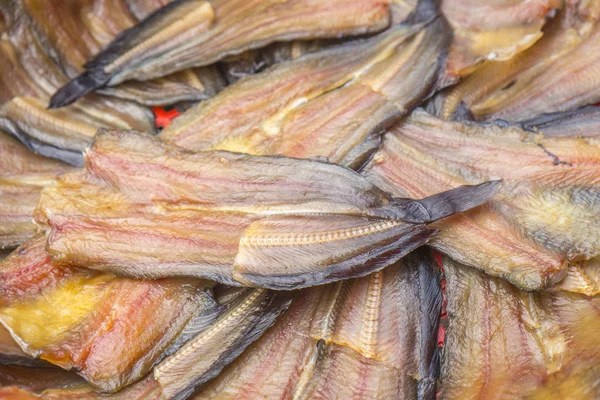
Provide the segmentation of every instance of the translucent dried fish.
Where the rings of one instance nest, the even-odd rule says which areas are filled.
[[[499,195],[482,207],[440,222],[441,233],[431,241],[433,246],[463,263],[505,278],[526,290],[538,290],[558,282],[565,276],[568,261],[575,261],[596,256],[600,250],[600,232],[597,228],[599,196],[596,170],[600,159],[600,146],[592,139],[570,138],[544,138],[539,134],[524,131],[515,126],[470,123],[445,122],[418,109],[405,121],[395,126],[385,138],[384,145],[363,172],[374,184],[399,196],[418,198],[466,183],[475,183],[492,178],[502,178],[505,184]]]
[[[481,204],[498,191],[500,182],[490,182],[474,187],[462,187],[418,201],[391,198],[353,171],[323,161],[248,155],[220,151],[192,153],[161,142],[150,136],[132,132],[105,131],[97,135],[94,145],[86,152],[87,174],[65,176],[58,185],[45,191],[35,218],[50,227],[49,250],[55,260],[64,264],[78,265],[139,277],[153,277],[182,275],[210,278],[224,283],[282,289],[292,289],[365,275],[389,265],[427,241],[435,232],[427,229],[426,224]]]

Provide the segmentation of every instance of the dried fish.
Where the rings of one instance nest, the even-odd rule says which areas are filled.
[[[192,153],[162,142],[150,136],[132,132],[105,131],[98,134],[93,145],[86,153],[86,174],[67,175],[54,187],[45,190],[36,215],[37,221],[50,227],[49,250],[53,258],[60,263],[110,271],[136,277],[192,276],[208,278],[224,283],[282,289],[292,289],[365,275],[389,265],[427,241],[435,232],[427,229],[425,224],[481,204],[498,191],[501,182],[488,182],[478,186],[461,187],[420,200],[394,199],[353,171],[321,161],[269,156],[254,156],[220,151]]]
[[[599,307],[600,296],[589,297],[565,292],[547,293],[532,293],[522,292],[504,280],[489,277],[474,269],[463,266],[445,257],[444,266],[446,270],[449,326],[447,332],[442,371],[441,399],[495,399],[512,398],[533,399],[566,398],[576,399],[597,398],[600,394],[598,361],[600,357],[600,344],[596,330],[600,322]]]
[[[277,0],[218,0],[209,2],[198,0],[176,0],[148,16],[143,22],[126,31],[90,61],[86,65],[87,71],[59,90],[51,100],[50,107],[60,107],[70,104],[83,95],[103,86],[113,86],[127,80],[146,80],[164,76],[183,69],[209,65],[225,57],[280,41],[354,35],[380,31],[389,25],[388,0],[337,0],[325,2],[314,0],[291,0],[284,2]]]
[[[39,200],[42,188],[52,182],[61,174],[72,170],[72,168],[63,163],[38,156],[32,153],[20,143],[6,134],[0,131],[0,222],[0,249],[16,247],[40,230],[32,221],[32,213]]]
[[[437,330],[441,306],[440,271],[427,250],[419,250],[394,265],[366,277],[310,289],[297,293],[289,309],[273,327],[215,379],[199,389],[192,399],[234,399],[242,396],[255,397],[309,399],[334,398],[370,399],[409,398],[434,399],[439,371],[437,347]]]
[[[123,31],[132,27],[138,22],[130,12],[124,0],[78,0],[71,6],[65,8],[63,0],[16,0],[23,4],[19,10],[27,15],[41,37],[49,54],[55,54],[54,58],[69,78],[73,78],[83,72],[86,60],[96,54],[119,34]],[[170,105],[178,102],[203,100],[213,95],[225,85],[215,67],[206,67],[188,70],[159,79],[146,82],[132,82],[121,85],[117,88],[109,88],[98,92],[125,99],[132,100],[145,105]]]
[[[545,113],[555,113],[577,108],[600,101],[600,93],[593,83],[600,79],[597,65],[600,52],[600,0],[568,2],[566,8],[544,30],[544,36],[532,47],[507,61],[488,63],[443,95],[442,105],[439,115],[446,119],[451,118],[456,112],[460,115],[466,113],[464,109],[476,120],[487,120],[502,119],[515,122],[531,119]]]
[[[45,105],[50,94],[59,86],[66,81],[66,77],[47,53],[35,30],[26,18],[22,18],[19,6],[20,2],[1,2],[0,11],[7,23],[9,29],[0,39],[0,51],[3,61],[0,67],[0,128],[14,136],[35,152],[76,165],[82,162],[82,151],[87,145],[99,127],[109,127],[125,129],[136,129],[150,132],[154,131],[152,114],[150,110],[126,101],[97,96],[93,96],[72,107],[57,111],[47,110]]]
[[[29,241],[0,263],[0,321],[17,341],[24,352],[66,369],[73,368],[90,383],[104,391],[114,391],[135,381],[148,372],[196,315],[212,310],[213,304],[202,289],[208,284],[200,281],[175,279],[144,281],[120,278],[87,270],[60,267],[52,263],[45,250],[46,240],[43,235]],[[133,337],[138,338],[132,346]]]
[[[531,46],[542,37],[542,27],[555,10],[562,6],[562,2],[558,0],[534,0],[525,2],[509,0],[442,0],[440,8],[453,30],[453,41],[450,49],[445,80],[450,82],[470,73],[484,60],[498,61],[503,60],[509,60],[517,54]]]
[[[589,106],[578,109],[565,112],[546,114],[541,115],[540,117],[521,122],[524,127],[530,129],[536,129],[543,133],[544,137],[596,137],[600,136],[600,107],[594,106]]]
[[[45,390],[50,389],[65,389],[78,386],[85,384],[83,379],[73,372],[65,371],[59,368],[47,367],[35,367],[37,368],[18,366],[0,366],[0,388],[10,386],[18,387],[32,393],[40,393]],[[5,399],[2,394],[0,391],[0,398]]]
[[[219,149],[257,154],[283,154],[287,156],[305,158],[317,156],[327,157],[330,161],[357,168],[379,144],[381,133],[435,90],[438,76],[442,69],[447,41],[444,22],[439,18],[424,24],[400,25],[372,38],[329,48],[274,67],[264,72],[239,81],[212,99],[197,106],[178,118],[159,135],[163,140],[191,150]]]
[[[395,126],[385,138],[384,145],[365,169],[364,174],[374,184],[398,196],[418,198],[466,183],[472,184],[494,178],[504,178],[503,190],[487,204],[473,211],[442,221],[436,226],[442,230],[432,241],[431,245],[462,263],[481,269],[490,274],[503,277],[525,290],[539,290],[561,280],[565,275],[567,268],[566,262],[595,257],[600,251],[599,209],[600,203],[597,175],[600,147],[593,139],[567,138],[544,138],[540,135],[523,131],[517,127],[488,124],[446,122],[417,109],[406,121]]]

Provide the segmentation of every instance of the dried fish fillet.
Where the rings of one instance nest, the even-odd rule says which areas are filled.
[[[578,109],[560,113],[544,114],[537,118],[521,122],[523,126],[529,129],[535,129],[543,133],[544,137],[596,137],[600,136],[600,107],[594,106],[589,106]]]
[[[499,195],[483,207],[440,222],[441,232],[430,242],[434,247],[467,265],[482,269],[489,274],[504,277],[525,290],[538,290],[561,280],[566,274],[566,262],[598,256],[600,249],[600,232],[597,227],[600,197],[598,189],[597,170],[600,157],[600,146],[592,139],[570,138],[543,138],[540,134],[529,133],[518,128],[486,124],[446,122],[417,109],[406,121],[395,126],[385,138],[384,145],[365,169],[364,175],[376,185],[398,196],[418,198],[466,183],[475,183],[494,178],[503,178],[504,184]]]
[[[196,326],[193,337],[174,353],[166,358],[159,364],[144,378],[115,393],[108,394],[100,392],[89,385],[82,385],[74,387],[49,388],[41,393],[42,399],[72,399],[149,400],[172,398],[187,398],[193,391],[195,386],[201,385],[215,376],[227,365],[263,334],[273,324],[280,313],[288,307],[292,296],[284,292],[274,292],[261,289],[243,289],[234,301],[224,305],[227,309],[214,320],[200,329]]]
[[[497,61],[510,59],[516,54],[528,48],[542,37],[542,28],[554,10],[562,7],[562,2],[558,0],[535,0],[531,1],[495,0],[442,0],[440,8],[453,30],[453,40],[449,53],[445,80],[450,81],[468,74],[474,70],[478,64],[485,60]]]
[[[126,129],[137,129],[149,132],[154,132],[153,116],[150,110],[131,102],[99,96],[92,96],[73,107],[57,111],[47,110],[45,105],[50,94],[67,79],[65,75],[47,53],[46,48],[27,18],[23,18],[19,10],[19,2],[2,2],[0,6],[0,12],[9,24],[8,30],[0,39],[0,51],[3,61],[0,67],[0,128],[16,137],[32,150],[45,156],[60,159],[74,165],[80,165],[82,161],[81,152],[99,127],[108,127]]]
[[[68,105],[83,95],[103,86],[113,86],[127,80],[146,80],[163,76],[187,68],[209,65],[227,56],[280,41],[353,35],[379,31],[387,27],[390,19],[387,0],[349,1],[336,0],[325,2],[313,0],[266,1],[228,0],[207,1],[195,0],[182,1],[177,0],[154,12],[138,25],[126,31],[101,52],[86,64],[87,71],[58,91],[52,98],[50,107],[59,107]]]
[[[0,366],[0,388],[11,386],[18,387],[32,393],[38,394],[48,389],[65,389],[84,385],[86,381],[73,372],[63,370],[58,368],[48,367],[43,368],[39,367],[7,366]],[[5,399],[2,395],[0,391],[0,398]]]
[[[426,224],[481,204],[498,191],[501,182],[488,182],[478,186],[467,186],[419,200],[393,199],[353,171],[321,161],[239,154],[220,151],[192,153],[164,143],[150,136],[132,132],[106,131],[98,134],[94,144],[86,153],[87,174],[65,176],[57,185],[45,190],[35,219],[50,227],[49,250],[55,260],[62,264],[79,265],[136,277],[192,276],[208,278],[224,283],[282,289],[292,289],[365,275],[389,265],[427,241],[435,232],[427,229]]]
[[[104,46],[109,44],[121,32],[134,26],[138,21],[130,12],[124,0],[78,0],[68,7],[61,0],[17,0],[22,6],[18,9],[29,18],[40,36],[48,53],[53,54],[58,64],[71,79],[83,72],[85,61],[97,54]],[[160,106],[169,105],[183,101],[197,101],[209,98],[225,85],[214,66],[192,70],[187,70],[158,79],[146,82],[132,82],[123,84],[116,88],[108,88],[99,92],[116,97],[134,101],[145,105]]]
[[[598,383],[598,361],[600,357],[597,329],[600,319],[598,312],[600,296],[589,297],[565,292],[547,293],[532,293],[522,292],[507,282],[496,278],[491,278],[474,269],[466,267],[446,258],[444,264],[447,280],[447,289],[449,326],[447,331],[442,371],[441,399],[492,399],[515,398],[531,399],[570,398],[574,399],[597,398],[600,394],[600,387]]]
[[[234,399],[243,396],[253,397],[309,399],[334,398],[370,399],[409,398],[434,399],[438,375],[437,332],[442,299],[439,283],[439,269],[427,250],[414,252],[395,265],[363,278],[342,282],[297,293],[289,309],[264,336],[255,343],[215,379],[199,389],[192,399]]]
[[[28,366],[36,364],[36,360],[32,357],[23,352],[17,342],[15,342],[9,332],[0,324],[0,386],[9,385],[3,381],[2,374],[2,369],[1,365],[7,364],[18,365],[26,365]]]
[[[509,60],[485,64],[462,82],[443,95],[442,104],[438,114],[446,119],[466,114],[471,118],[478,120],[503,119],[509,121],[523,121],[538,117],[542,114],[561,112],[595,103],[600,99],[600,93],[593,83],[599,79],[597,68],[600,40],[600,2],[596,0],[591,1],[569,2],[556,18],[548,24],[544,30],[544,36],[533,46]]]
[[[202,289],[206,284],[199,281],[174,279],[151,281],[137,281],[81,269],[63,268],[52,263],[45,250],[46,240],[43,235],[29,241],[0,263],[0,323],[7,328],[26,353],[66,369],[73,368],[90,383],[104,391],[114,391],[140,378],[153,366],[178,337],[192,318],[204,312],[212,312],[213,304]],[[134,346],[128,339],[137,338]]]
[[[32,221],[32,213],[39,200],[43,187],[51,183],[61,174],[72,170],[72,168],[63,163],[38,156],[32,153],[20,143],[0,130],[0,249],[16,247],[40,230]]]
[[[447,43],[444,22],[438,18],[426,24],[400,25],[370,39],[348,43],[308,55],[294,61],[280,64],[264,72],[239,81],[214,98],[199,105],[177,119],[161,133],[161,139],[191,150],[219,149],[257,154],[283,154],[287,156],[305,158],[325,155],[330,161],[357,168],[379,144],[380,134],[435,90],[438,74],[442,68]]]

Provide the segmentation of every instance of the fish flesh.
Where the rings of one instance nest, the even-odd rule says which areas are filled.
[[[356,35],[380,31],[390,24],[389,0],[336,0],[325,2],[314,0],[290,0],[283,2],[279,0],[215,0],[210,2],[199,0],[176,0],[151,14],[139,24],[126,31],[94,57],[86,65],[86,71],[58,91],[52,98],[50,108],[60,107],[70,104],[83,95],[104,86],[113,86],[128,80],[146,80],[161,77],[184,69],[209,65],[226,57],[264,46],[277,41]]]
[[[52,182],[61,174],[72,171],[71,167],[60,162],[35,155],[19,142],[0,130],[0,222],[0,249],[8,249],[16,247],[37,233],[40,229],[32,222],[32,214],[40,198],[43,187]]]
[[[447,119],[464,117],[477,120],[487,120],[502,119],[512,122],[523,121],[538,117],[542,114],[561,112],[596,103],[600,100],[600,93],[594,84],[600,77],[597,65],[600,52],[600,0],[571,2],[544,28],[544,36],[533,46],[508,60],[485,64],[459,84],[440,95],[437,115]]]
[[[506,279],[525,290],[539,290],[558,282],[566,275],[568,263],[597,256],[600,249],[599,213],[600,197],[596,172],[600,158],[600,146],[594,138],[545,138],[540,134],[524,131],[516,126],[474,123],[447,122],[418,109],[409,118],[393,127],[385,137],[383,146],[362,173],[377,186],[398,196],[418,198],[464,184],[474,184],[491,179],[503,178],[504,182],[501,192],[485,205],[470,212],[458,215],[434,225],[442,231],[429,244],[460,262]]]
[[[355,172],[320,160],[287,158],[279,156],[257,156],[219,151],[192,153],[162,142],[151,136],[134,132],[101,131],[86,154],[86,171],[65,176],[57,185],[44,190],[35,218],[50,229],[48,250],[57,263],[110,271],[133,277],[195,276],[230,284],[289,290],[365,275],[389,265],[427,241],[435,232],[427,228],[428,223],[482,204],[499,190],[501,182],[493,181],[476,186],[461,187],[420,200],[392,198]]]
[[[322,156],[336,163],[357,168],[370,156],[380,143],[381,134],[435,90],[438,77],[443,69],[444,52],[448,43],[444,21],[435,17],[424,23],[398,25],[383,33],[369,39],[347,43],[304,56],[296,60],[279,64],[264,72],[242,79],[213,98],[189,110],[161,132],[160,139],[194,151],[214,149],[244,152],[254,154],[283,154],[290,157],[306,158]]]
[[[443,258],[447,283],[446,287],[448,322],[442,369],[440,399],[505,399],[512,398],[533,399],[566,398],[574,399],[597,398],[600,394],[599,370],[598,365],[600,344],[597,333],[600,317],[599,296],[590,297],[566,292],[527,293],[520,290],[504,280],[487,276],[481,272],[458,263],[448,258]]]
[[[437,332],[442,302],[440,269],[427,249],[419,249],[396,264],[366,277],[339,282],[326,286],[307,289],[296,294],[290,308],[263,337],[256,342],[214,380],[199,388],[191,399],[234,399],[243,396],[276,399],[326,399],[331,398],[374,399],[405,398],[435,399],[436,383],[439,376],[439,356],[437,346]]]
[[[99,127],[134,129],[150,132],[154,131],[154,118],[150,110],[128,101],[94,95],[72,107],[61,110],[46,110],[46,103],[50,94],[67,79],[65,75],[47,53],[34,28],[27,19],[20,17],[19,2],[1,2],[0,11],[7,23],[7,29],[0,39],[0,53],[3,61],[0,67],[0,129],[14,136],[34,152],[52,158],[56,158],[76,166],[82,164],[82,153]]]
[[[139,379],[160,359],[194,317],[213,312],[214,303],[204,289],[210,283],[186,279],[172,279],[145,281],[121,278],[88,270],[60,267],[51,261],[46,251],[46,239],[43,234],[28,241],[0,263],[0,323],[6,327],[25,353],[66,369],[72,368],[94,386],[104,391],[114,391]],[[143,339],[137,340],[133,346],[131,341],[134,337]]]
[[[562,6],[562,2],[558,0],[542,0],[524,1],[502,0],[441,0],[441,10],[453,30],[453,39],[449,52],[445,81],[451,82],[474,71],[478,65],[487,60],[491,62],[509,60],[517,54],[530,47],[543,36],[542,28],[554,11]]]

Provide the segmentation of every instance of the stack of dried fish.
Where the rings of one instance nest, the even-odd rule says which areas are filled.
[[[350,1],[280,0],[76,0],[72,1],[0,0],[0,50],[4,56],[0,71],[0,301],[0,399],[409,399],[600,398],[600,342],[595,331],[600,325],[600,107],[600,71],[596,66],[600,47],[600,0],[354,0]],[[170,106],[183,113],[157,134],[150,106]]]

